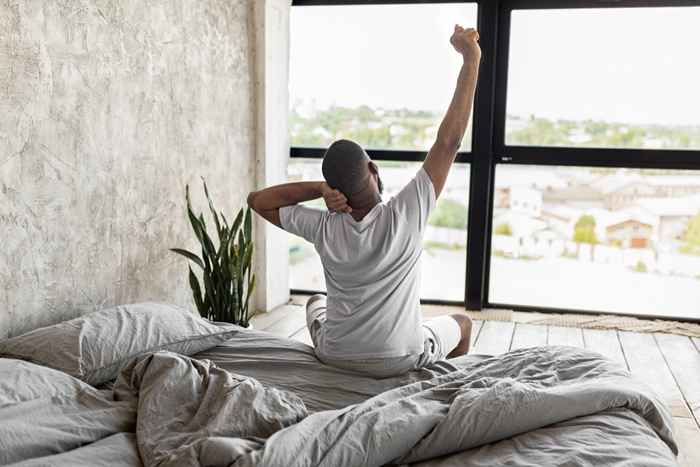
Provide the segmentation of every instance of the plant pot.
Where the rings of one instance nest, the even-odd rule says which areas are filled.
[[[242,326],[238,324],[235,323],[225,322],[206,320],[215,325],[224,327],[227,326],[236,325],[248,330],[252,330],[254,329],[253,324],[249,322],[247,326]]]

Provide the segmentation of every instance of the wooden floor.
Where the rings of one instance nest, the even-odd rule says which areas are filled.
[[[597,330],[493,321],[474,321],[470,353],[499,354],[524,347],[548,345],[567,345],[595,350],[623,364],[634,374],[646,381],[668,405],[674,418],[676,439],[680,447],[679,464],[685,467],[700,467],[700,339],[660,333],[648,334],[606,330]],[[311,340],[305,324],[305,297],[295,297],[290,305],[286,305],[271,312],[255,316],[252,320],[254,328],[290,337],[311,345]],[[461,309],[453,307],[432,307],[424,313],[426,319],[444,314],[461,313]]]

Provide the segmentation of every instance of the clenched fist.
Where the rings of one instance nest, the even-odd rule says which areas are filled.
[[[464,60],[478,63],[481,57],[481,50],[478,42],[479,40],[479,33],[473,28],[465,29],[458,25],[455,25],[454,32],[450,39],[450,42],[455,49],[463,56]]]

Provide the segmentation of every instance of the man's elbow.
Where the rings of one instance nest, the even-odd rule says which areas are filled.
[[[257,197],[258,193],[256,192],[250,192],[247,198],[247,204],[253,211],[257,212],[259,211],[257,203]]]

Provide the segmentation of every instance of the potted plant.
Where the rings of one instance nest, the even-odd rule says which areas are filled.
[[[188,184],[186,188],[187,214],[194,233],[201,247],[201,257],[190,251],[173,247],[171,251],[183,256],[200,268],[202,273],[202,287],[192,268],[188,265],[189,273],[189,282],[196,306],[201,316],[212,321],[226,322],[248,327],[250,317],[249,300],[255,287],[255,275],[251,272],[253,250],[251,208],[241,208],[230,226],[222,211],[218,214],[210,197],[206,183],[202,178],[205,193],[217,233],[218,245],[216,247],[209,233],[202,212],[197,217],[192,210]]]

